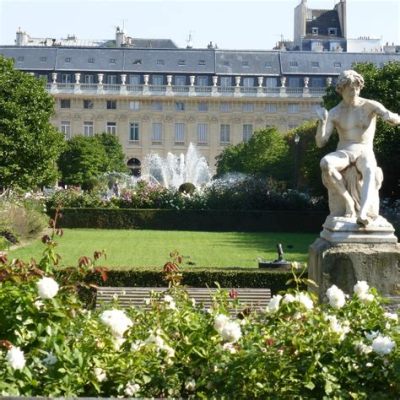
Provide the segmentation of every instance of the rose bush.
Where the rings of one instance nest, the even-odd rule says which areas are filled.
[[[256,310],[242,304],[237,293],[217,292],[212,308],[206,309],[189,298],[184,288],[179,285],[179,271],[168,262],[165,269],[171,284],[167,294],[156,294],[150,299],[146,299],[149,309],[136,308],[120,309],[117,301],[94,310],[85,309],[79,300],[76,289],[81,286],[82,275],[96,269],[89,257],[82,257],[75,271],[62,275],[70,278],[61,281],[56,272],[55,237],[46,237],[46,255],[40,263],[0,259],[0,396],[103,396],[208,398],[317,399],[396,399],[400,397],[400,328],[397,314],[386,311],[378,294],[364,282],[358,282],[351,298],[335,287],[328,289],[328,304],[319,305],[308,293],[294,290],[274,296],[265,310]],[[228,297],[233,298],[234,312],[228,310]]]

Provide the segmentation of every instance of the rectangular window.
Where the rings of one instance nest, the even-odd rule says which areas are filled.
[[[83,132],[84,136],[93,136],[94,132],[93,127],[93,122],[91,121],[85,121],[83,125]]]
[[[117,107],[117,101],[115,100],[107,100],[106,104],[106,108],[109,109],[116,109]]]
[[[254,87],[254,77],[247,77],[243,78],[243,87],[248,87],[246,88],[253,87]]]
[[[220,86],[223,87],[228,87],[232,86],[232,77],[221,77],[220,80]]]
[[[178,111],[184,111],[185,109],[185,104],[182,102],[175,102],[175,110]]]
[[[207,145],[208,143],[208,124],[204,123],[199,123],[197,126],[197,141],[198,145]]]
[[[243,127],[243,142],[248,142],[248,141],[251,137],[253,133],[253,125],[251,124],[244,124]]]
[[[40,57],[40,61],[42,62],[46,62],[47,61],[47,57]]]
[[[61,121],[60,128],[61,132],[64,134],[65,139],[67,139],[67,140],[71,138],[71,128],[70,121]]]
[[[175,144],[184,144],[185,142],[185,124],[183,123],[175,123]]]
[[[331,36],[337,36],[337,28],[328,28],[328,35]]]
[[[134,85],[140,85],[140,75],[138,75],[130,74],[128,78],[128,80],[129,84]]]
[[[139,141],[139,123],[137,122],[131,122],[129,126],[129,141]]]
[[[152,126],[152,135],[151,139],[153,144],[161,144],[162,142],[162,124],[160,123],[153,123]]]
[[[319,68],[320,66],[319,62],[317,61],[312,61],[311,64],[312,67],[315,68]]]
[[[184,59],[180,59],[179,61],[178,59],[178,66],[185,66],[186,65],[186,61]]]
[[[289,66],[292,67],[298,67],[298,62],[296,61],[289,61]]]
[[[89,58],[88,61],[88,63],[94,63],[95,61],[95,59],[93,58]]]
[[[198,60],[198,65],[204,66],[205,64],[206,66],[206,61],[202,59]]]
[[[86,109],[93,109],[93,107],[94,105],[92,100],[85,99],[84,101],[83,99],[83,108]]]
[[[289,103],[288,106],[288,113],[298,113],[299,111],[299,104],[297,103]]]
[[[276,113],[277,111],[277,104],[271,103],[267,104],[266,103],[265,111],[268,113]]]
[[[273,77],[267,77],[266,80],[266,87],[269,88],[273,88],[278,86],[278,82],[277,78]]]
[[[163,76],[161,75],[152,75],[152,85],[160,86],[163,85]]]
[[[253,112],[254,110],[254,104],[252,103],[250,103],[246,102],[248,103],[243,103],[242,106],[242,111],[245,112]]]
[[[71,83],[72,81],[71,74],[61,74],[61,83]]]
[[[186,85],[186,77],[184,76],[175,76],[175,85],[178,86],[182,86]]]
[[[156,64],[159,65],[164,65],[165,63],[163,59],[157,59]]]
[[[130,101],[129,104],[129,109],[134,111],[138,111],[140,108],[140,101]]]
[[[108,75],[107,78],[107,84],[117,84],[117,75]]]
[[[66,57],[65,59],[65,63],[70,63],[71,62],[71,58],[70,57]]]
[[[69,99],[60,99],[60,108],[71,108],[71,100]]]
[[[334,62],[334,67],[337,68],[341,68],[342,64],[341,66],[341,62]]]
[[[221,124],[220,127],[220,143],[223,144],[229,144],[230,142],[230,125],[226,124]]]
[[[208,110],[208,103],[206,102],[199,102],[198,105],[198,111],[201,112],[207,112]]]
[[[94,76],[92,75],[85,75],[84,78],[84,83],[87,84],[94,84]]]
[[[312,29],[312,34],[314,35],[318,35],[318,27],[312,27],[311,31]]]
[[[199,86],[204,87],[209,85],[209,81],[208,76],[198,76],[197,79],[197,86]]]
[[[220,111],[223,112],[230,112],[231,108],[231,104],[229,103],[224,102],[220,103]]]
[[[163,107],[162,102],[160,101],[152,101],[151,107],[153,111],[162,111]]]
[[[110,134],[116,135],[117,133],[117,126],[116,122],[107,122],[106,127],[106,131],[109,135]]]

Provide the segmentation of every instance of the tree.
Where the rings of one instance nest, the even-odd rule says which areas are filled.
[[[123,161],[124,156],[118,138],[111,134],[104,133],[91,137],[75,136],[67,142],[66,148],[60,156],[58,163],[62,176],[63,183],[70,185],[81,185],[83,189],[92,189],[99,176],[106,172],[126,172],[126,168]]]
[[[361,97],[379,101],[388,109],[394,112],[400,112],[400,98],[397,93],[400,93],[400,63],[396,62],[390,62],[379,68],[372,64],[358,64],[353,68],[364,77],[365,86],[361,93]],[[374,147],[378,165],[383,169],[384,177],[383,185],[381,191],[384,196],[400,197],[400,160],[398,155],[400,154],[400,127],[393,127],[378,119],[374,143]],[[337,94],[332,86],[324,97],[324,106],[329,109],[335,106],[340,100],[340,96]]]
[[[275,128],[266,128],[255,132],[248,142],[226,148],[217,158],[217,175],[219,176],[229,172],[240,172],[250,174],[268,176],[280,180],[287,180],[290,176],[290,171],[287,167],[289,162],[288,145],[283,135]]]
[[[23,189],[32,189],[44,185],[49,185],[55,182],[58,176],[56,161],[64,145],[63,135],[50,124],[50,118],[54,112],[54,100],[46,91],[44,82],[26,73],[13,69],[13,61],[0,57],[0,180],[0,185],[5,188],[18,186]]]
[[[105,172],[123,172],[128,173],[128,169],[126,165],[124,160],[125,158],[124,154],[123,149],[119,141],[117,136],[103,132],[95,137],[102,145],[104,147],[106,154]]]

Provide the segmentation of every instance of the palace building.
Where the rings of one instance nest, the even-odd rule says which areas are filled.
[[[60,40],[49,38],[34,39],[21,30],[17,31],[16,44],[11,46],[0,46],[0,55],[14,59],[16,68],[32,74],[46,82],[48,92],[54,97],[56,104],[52,123],[62,131],[67,139],[75,135],[91,135],[107,131],[118,136],[125,152],[127,164],[135,174],[148,153],[155,152],[164,157],[169,151],[175,154],[185,153],[190,142],[194,143],[212,167],[215,163],[215,158],[226,146],[248,140],[255,130],[269,126],[276,126],[283,132],[316,117],[314,108],[320,105],[327,85],[334,84],[341,71],[351,68],[354,63],[370,62],[379,66],[391,61],[400,61],[400,54],[394,51],[349,52],[346,38],[345,15],[345,1],[341,1],[331,10],[309,10],[305,0],[295,9],[295,30],[293,42],[279,44],[278,49],[262,51],[217,49],[211,42],[206,48],[178,48],[170,39],[142,39],[129,37],[118,27],[114,39],[106,41],[82,41],[73,36]]]

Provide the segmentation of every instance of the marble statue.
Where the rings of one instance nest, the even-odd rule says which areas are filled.
[[[322,172],[322,180],[328,191],[329,199],[330,217],[343,217],[347,220],[355,220],[359,226],[366,227],[373,223],[379,216],[379,197],[378,192],[383,179],[382,171],[377,165],[373,149],[373,142],[376,126],[376,118],[380,117],[392,125],[400,125],[400,116],[387,110],[383,105],[376,101],[365,99],[359,96],[360,92],[364,85],[364,80],[362,76],[353,70],[342,71],[337,81],[336,90],[342,97],[342,101],[328,112],[325,108],[320,108],[317,112],[319,119],[316,137],[316,145],[323,148],[336,128],[339,138],[337,149],[323,157],[320,164]]]

